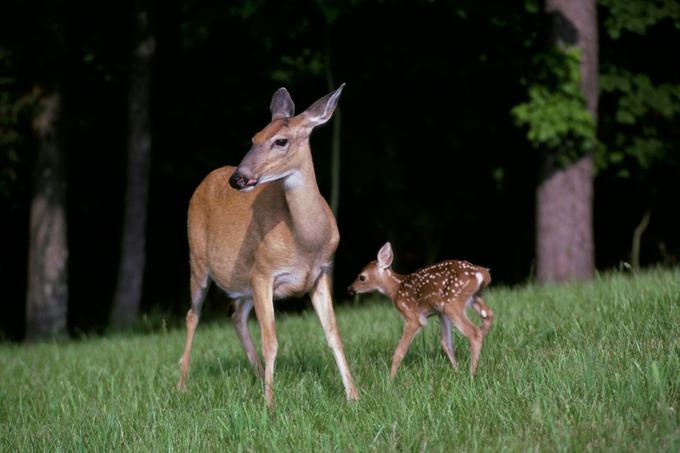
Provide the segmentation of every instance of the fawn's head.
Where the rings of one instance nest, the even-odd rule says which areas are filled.
[[[314,128],[325,123],[331,118],[345,84],[342,84],[338,89],[319,99],[306,110],[294,117],[295,106],[286,88],[279,88],[273,96],[270,105],[272,120],[267,126],[252,137],[252,146],[230,178],[228,183],[234,188],[241,191],[251,191],[257,184],[287,178],[295,175],[305,161],[310,159],[309,150],[309,136]]]
[[[389,277],[390,268],[394,257],[391,245],[388,241],[382,246],[377,255],[377,259],[371,262],[364,267],[355,280],[348,288],[349,294],[358,294],[370,292],[376,290],[385,293],[386,282]]]

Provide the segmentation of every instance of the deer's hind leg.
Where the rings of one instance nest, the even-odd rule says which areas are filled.
[[[253,342],[248,326],[248,320],[249,314],[253,306],[253,299],[238,299],[234,301],[235,309],[232,316],[237,334],[244,348],[247,357],[253,369],[258,376],[264,378],[264,369],[261,362]]]
[[[476,372],[477,366],[483,343],[484,335],[480,329],[475,324],[470,321],[465,312],[465,303],[457,303],[446,306],[444,313],[453,323],[456,327],[468,340],[470,345],[471,356],[470,371],[473,376]]]
[[[472,304],[473,309],[477,312],[480,317],[482,321],[482,325],[481,330],[485,337],[490,330],[492,326],[494,318],[494,314],[492,309],[487,306],[482,298],[476,295]]]
[[[451,322],[444,314],[440,314],[441,340],[441,345],[443,350],[451,364],[452,368],[455,369],[458,367],[457,362],[453,348],[451,332]]]

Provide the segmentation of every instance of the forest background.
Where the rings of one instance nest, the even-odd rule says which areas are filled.
[[[220,166],[237,164],[249,148],[250,137],[269,121],[269,98],[280,85],[290,90],[299,111],[342,83],[347,84],[334,119],[311,138],[319,187],[336,212],[341,236],[334,267],[335,297],[340,305],[346,298],[344,288],[387,239],[394,244],[397,270],[405,273],[438,260],[459,258],[492,268],[494,284],[515,285],[531,280],[549,282],[588,279],[598,270],[638,271],[640,266],[677,264],[680,253],[678,204],[680,173],[680,70],[675,53],[680,41],[680,5],[672,0],[530,1],[261,1],[63,2],[8,0],[0,19],[0,279],[4,291],[0,338],[17,340],[101,332],[111,326],[126,327],[152,311],[181,316],[189,306],[186,212],[191,193],[206,174]],[[210,305],[222,311],[222,295],[213,290]],[[301,309],[304,300],[277,305],[281,309]]]

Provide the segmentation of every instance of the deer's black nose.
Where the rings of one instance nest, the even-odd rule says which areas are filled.
[[[242,190],[246,186],[247,182],[246,178],[241,175],[236,169],[229,179],[229,185],[233,188],[238,190]]]
[[[350,285],[347,289],[348,293],[351,295],[355,295],[356,293],[352,285]]]

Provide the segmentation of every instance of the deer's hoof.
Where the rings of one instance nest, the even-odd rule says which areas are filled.
[[[350,401],[359,401],[361,398],[358,392],[355,388],[352,388],[347,394],[347,400]]]

